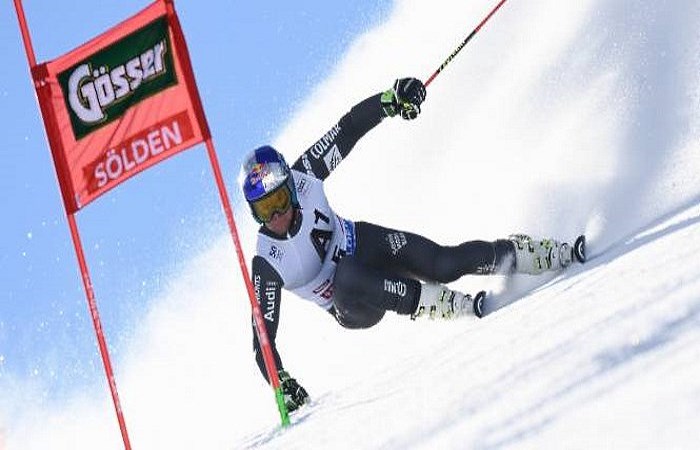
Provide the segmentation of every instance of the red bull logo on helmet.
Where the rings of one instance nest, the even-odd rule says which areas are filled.
[[[264,177],[269,173],[269,171],[266,164],[260,163],[256,163],[249,169],[249,175],[250,183],[253,185],[263,181]]]

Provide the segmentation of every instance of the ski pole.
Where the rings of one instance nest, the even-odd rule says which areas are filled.
[[[427,87],[433,80],[454,58],[466,45],[483,26],[496,12],[505,2],[507,0],[501,0],[482,21],[466,38],[453,52],[443,63],[428,79],[424,84]]]

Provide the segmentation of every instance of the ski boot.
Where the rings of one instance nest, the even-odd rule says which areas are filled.
[[[431,320],[436,318],[451,319],[466,315],[472,313],[478,317],[483,317],[483,305],[486,293],[481,290],[474,298],[470,295],[451,290],[443,285],[435,283],[426,283],[421,285],[421,291],[417,309],[411,316],[412,320],[423,315],[427,314]]]
[[[586,258],[585,247],[585,236],[581,235],[576,240],[573,247],[567,243],[548,238],[540,239],[534,239],[529,236],[523,234],[509,235],[509,240],[515,245],[515,272],[534,275],[538,275],[546,271],[555,271],[568,267],[575,259],[581,263],[585,262]]]

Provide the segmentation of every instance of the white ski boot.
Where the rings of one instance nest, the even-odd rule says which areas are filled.
[[[580,257],[568,243],[547,238],[539,239],[534,239],[529,236],[523,234],[509,235],[509,240],[514,243],[516,259],[515,264],[515,271],[519,273],[524,273],[534,275],[538,275],[546,271],[555,271],[565,268],[571,264],[575,257],[582,263],[586,256]],[[585,238],[579,237],[577,244],[581,241],[581,252],[583,256],[585,242]]]
[[[427,314],[430,319],[440,318],[445,319],[452,319],[472,313],[478,317],[482,317],[483,313],[483,303],[485,296],[485,291],[480,291],[474,298],[470,295],[451,290],[443,285],[435,283],[425,283],[421,285],[421,291],[417,309],[415,313],[410,316],[413,319]]]

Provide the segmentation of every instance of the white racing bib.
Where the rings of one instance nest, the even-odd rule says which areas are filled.
[[[346,253],[353,253],[355,242],[354,224],[336,215],[329,205],[324,190],[322,181],[300,172],[291,170],[302,214],[300,230],[293,236],[283,239],[276,239],[261,233],[258,233],[257,254],[267,260],[280,275],[284,283],[284,287],[303,298],[314,302],[325,309],[330,309],[333,304],[335,272],[339,261]]]

